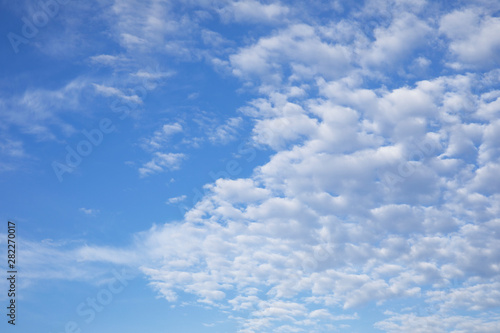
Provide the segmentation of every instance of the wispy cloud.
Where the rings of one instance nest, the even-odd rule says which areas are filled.
[[[120,55],[116,56],[117,55],[100,54],[102,55],[91,56],[89,60],[93,63],[99,64],[107,66],[115,66],[121,63],[129,61],[125,58],[126,57]]]
[[[127,95],[123,92],[120,90],[116,88],[98,84],[93,83],[93,85],[96,91],[97,92],[102,95],[108,97],[117,97],[123,100],[139,104],[142,104],[142,99],[138,96],[134,94],[135,95]]]
[[[186,157],[186,155],[181,153],[166,153],[156,152],[152,160],[142,165],[139,169],[139,173],[141,177],[145,177],[155,173],[159,173],[161,172],[175,170],[179,168],[181,163]]]
[[[100,211],[96,209],[84,208],[80,208],[79,211],[87,215],[95,215],[99,213]]]
[[[186,195],[180,195],[182,196],[173,197],[168,199],[166,203],[169,204],[176,204],[184,201],[187,197]]]
[[[3,126],[19,128],[24,133],[31,134],[42,140],[54,140],[58,137],[56,131],[62,132],[66,136],[75,133],[73,125],[62,119],[62,112],[77,112],[81,111],[81,93],[87,89],[88,83],[86,78],[81,77],[75,79],[58,89],[51,90],[43,88],[26,89],[22,94],[13,96],[2,101],[4,112],[0,112],[0,118],[3,122]]]
[[[160,150],[161,148],[165,148],[165,146],[169,141],[172,136],[183,131],[183,126],[179,123],[174,123],[170,124],[164,124],[160,130],[154,132],[152,137],[147,139],[143,140],[143,147],[148,150]]]
[[[157,80],[160,79],[167,78],[172,76],[175,75],[175,71],[159,72],[152,72],[144,70],[140,70],[133,74],[133,75],[140,78],[153,79]]]
[[[213,143],[219,143],[224,144],[229,142],[235,139],[238,133],[239,128],[240,128],[243,121],[242,117],[235,117],[229,119],[223,124],[216,127],[209,133],[209,140]]]
[[[23,147],[23,142],[14,140],[12,140],[8,139],[4,141],[0,141],[0,152],[8,156],[20,158],[18,157],[24,157],[27,155],[26,154]]]

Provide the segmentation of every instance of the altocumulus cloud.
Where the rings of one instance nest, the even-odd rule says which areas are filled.
[[[207,194],[179,221],[158,225],[136,235],[134,244],[125,249],[88,247],[74,251],[83,261],[118,262],[112,258],[141,249],[143,263],[131,260],[150,280],[151,286],[169,302],[177,302],[182,294],[193,294],[204,305],[221,309],[240,324],[240,332],[315,332],[349,328],[349,324],[359,320],[385,332],[499,332],[498,296],[500,283],[500,184],[497,177],[500,170],[500,78],[498,49],[498,18],[493,15],[499,6],[479,1],[461,7],[440,9],[436,4],[423,1],[367,1],[364,7],[353,9],[343,20],[313,23],[299,12],[309,4],[300,2],[287,8],[285,2],[254,6],[256,1],[220,2],[222,21],[260,22],[257,18],[278,26],[272,32],[211,61],[254,88],[260,94],[241,108],[241,114],[253,123],[252,142],[274,151],[269,160],[255,169],[249,178],[221,179],[207,186]],[[157,19],[137,28],[133,39],[128,28],[135,26],[125,4],[116,11],[125,18],[116,28],[124,46],[130,49],[161,42],[176,29]],[[185,155],[158,152],[138,170],[144,176],[179,167]],[[182,130],[181,124],[168,124],[154,134],[149,144],[159,146],[166,137]],[[372,322],[359,313],[369,306],[383,318]],[[221,129],[220,134],[231,135],[239,120]],[[381,18],[370,26],[360,26],[358,19]],[[120,96],[120,92],[96,86],[102,93]],[[190,29],[201,29],[196,22]]]

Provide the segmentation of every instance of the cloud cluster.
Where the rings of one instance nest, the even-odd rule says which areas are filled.
[[[426,66],[424,58],[415,56],[415,50],[452,31],[447,52],[469,67],[481,61],[463,52],[459,43],[467,43],[467,34],[484,37],[483,50],[494,48],[496,38],[488,32],[497,20],[485,14],[475,21],[477,29],[463,29],[465,35],[450,27],[457,12],[443,15],[439,27],[410,13],[395,15],[389,25],[373,29],[373,39],[361,39],[362,44],[329,43],[325,30],[305,25],[291,25],[236,51],[227,62],[233,74],[261,85],[263,96],[249,102],[242,112],[254,120],[253,138],[256,144],[267,145],[276,152],[267,163],[257,168],[251,178],[218,181],[207,187],[210,191],[185,217],[184,221],[156,227],[142,234],[140,244],[151,244],[151,256],[157,264],[144,264],[142,269],[158,292],[172,302],[182,293],[195,294],[200,302],[231,311],[241,325],[241,332],[285,331],[314,331],[337,327],[334,320],[356,320],[355,309],[370,304],[384,309],[399,300],[406,300],[423,307],[433,304],[434,313],[416,313],[414,309],[384,312],[388,318],[372,324],[385,331],[467,331],[473,322],[475,331],[492,332],[498,329],[498,316],[480,317],[478,311],[494,311],[498,306],[494,296],[498,291],[500,249],[498,245],[500,184],[495,180],[499,163],[497,129],[498,75],[493,71],[443,75],[392,88],[367,86],[364,82],[386,67],[399,62],[408,73],[416,61]]]
[[[151,280],[152,286],[168,300],[174,302],[183,292],[196,295],[199,302],[231,311],[241,326],[241,332],[284,331],[306,331],[328,329],[336,315],[342,321],[356,320],[355,310],[369,304],[382,306],[397,300],[412,300],[417,304],[433,303],[436,311],[426,316],[410,313],[385,312],[389,318],[376,323],[375,327],[388,331],[424,331],[436,326],[436,331],[467,330],[472,319],[477,331],[488,332],[499,328],[495,317],[475,317],[479,311],[499,307],[493,295],[498,292],[500,248],[498,244],[500,186],[495,180],[499,165],[498,142],[491,139],[498,121],[483,111],[497,100],[488,98],[491,93],[487,87],[482,95],[472,91],[486,76],[478,75],[454,75],[421,81],[410,87],[374,90],[346,85],[343,79],[335,81],[318,80],[318,96],[292,101],[285,95],[276,92],[252,102],[250,111],[255,119],[256,143],[267,144],[276,151],[269,161],[255,170],[251,178],[218,180],[208,187],[209,192],[185,217],[184,221],[156,227],[138,236],[137,243],[143,248],[147,244],[149,263],[145,262],[141,269]],[[287,126],[275,126],[276,119],[286,122]],[[306,123],[310,130],[300,130]]]
[[[174,303],[187,294],[194,295],[197,303],[226,311],[240,324],[240,332],[315,332],[349,328],[350,321],[366,321],[357,310],[370,305],[380,315],[369,325],[387,332],[495,332],[499,330],[500,242],[500,138],[500,75],[497,67],[498,20],[490,11],[471,8],[447,9],[436,17],[424,17],[426,1],[376,1],[340,21],[316,26],[301,22],[282,2],[234,1],[219,11],[225,21],[255,22],[257,17],[270,21],[287,15],[289,24],[236,49],[219,61],[231,73],[257,89],[259,96],[249,101],[241,113],[253,122],[252,136],[254,145],[271,149],[274,154],[247,178],[218,180],[206,186],[208,192],[180,221],[165,223],[138,234],[130,248],[118,249],[86,247],[75,251],[75,255],[85,261],[124,263],[126,256],[139,248],[143,256],[140,268],[161,296]],[[117,0],[112,8],[122,20],[117,24],[124,48],[164,47],[164,36],[185,27],[160,18],[168,6],[162,1],[148,1],[141,21],[132,14],[138,2]],[[142,176],[177,168],[186,155],[156,151],[152,159],[138,170]],[[183,127],[173,122],[156,131],[147,144],[156,149]],[[233,136],[242,120],[233,118],[212,133],[213,142]],[[367,16],[376,11],[367,32],[356,21],[356,15]],[[435,62],[447,70],[423,71]],[[442,54],[453,63],[439,63]],[[169,199],[169,204],[183,200],[182,196]],[[130,265],[138,265],[137,258],[130,256]],[[411,304],[405,309],[397,308],[400,303]],[[101,87],[102,93],[119,94]],[[374,20],[382,14],[381,24]]]
[[[450,40],[449,49],[458,62],[454,62],[450,64],[452,67],[461,68],[492,68],[500,66],[500,58],[498,50],[500,49],[500,38],[497,32],[500,27],[500,18],[491,16],[478,8],[469,8],[462,10],[457,10],[442,17],[440,24],[440,30]]]

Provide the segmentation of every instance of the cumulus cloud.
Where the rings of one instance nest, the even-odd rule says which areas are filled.
[[[400,61],[403,57],[408,56],[416,49],[425,45],[430,41],[426,38],[432,30],[426,22],[411,14],[405,13],[401,17],[397,17],[392,21],[390,26],[386,28],[376,28],[374,32],[375,40],[363,55],[362,62],[369,66],[375,66],[379,65],[390,66]]]
[[[350,52],[348,48],[338,44],[330,44],[321,40],[314,27],[304,24],[292,25],[270,37],[264,37],[252,45],[240,49],[237,53],[230,56],[229,60],[234,74],[245,79],[252,78],[260,78],[266,83],[280,83],[286,73],[292,68],[294,77],[301,78],[309,78],[319,73],[328,77],[338,77],[345,73],[349,66],[349,60]]]
[[[490,160],[481,162],[483,167],[477,168],[467,155],[448,157],[455,133],[463,130],[455,124],[469,124],[472,144],[480,146],[485,137],[477,134],[474,126],[483,126],[483,122],[458,113],[445,103],[458,91],[472,87],[465,83],[478,78],[456,76],[418,82],[412,87],[375,91],[351,88],[351,94],[362,98],[338,95],[333,87],[342,87],[342,82],[317,81],[324,96],[309,98],[292,104],[276,94],[255,101],[247,111],[257,119],[255,128],[259,131],[259,119],[287,119],[289,126],[273,132],[278,137],[289,140],[288,129],[298,114],[310,121],[314,130],[302,132],[300,142],[287,147],[276,146],[278,152],[250,178],[217,181],[208,187],[209,193],[187,214],[183,222],[156,227],[143,234],[139,244],[150,244],[149,257],[162,262],[161,266],[146,263],[142,270],[151,278],[151,284],[168,300],[175,301],[179,292],[193,293],[202,302],[220,307],[230,306],[236,313],[249,312],[252,319],[241,319],[242,332],[258,332],[272,328],[286,330],[278,321],[286,321],[290,327],[301,327],[302,321],[311,320],[307,327],[314,327],[335,314],[315,309],[317,304],[347,312],[373,302],[389,302],[394,299],[422,297],[452,311],[457,308],[475,310],[496,307],[493,299],[480,296],[486,290],[496,290],[499,270],[497,260],[500,249],[496,244],[498,187],[493,181],[497,165]],[[411,314],[390,314],[390,318],[375,325],[387,331],[424,330],[442,317],[418,318]],[[443,331],[467,326],[468,317],[448,316],[438,325]],[[439,289],[456,279],[461,281],[455,290],[440,295]],[[496,328],[491,320],[474,319],[484,331]],[[383,181],[383,175],[389,171],[399,178],[393,183]],[[338,98],[343,98],[343,106],[338,106]],[[470,223],[470,218],[482,224]],[[488,140],[488,145],[498,145]]]
[[[440,22],[440,31],[450,39],[449,50],[459,61],[451,63],[450,66],[458,69],[467,68],[491,68],[499,65],[500,61],[499,51],[500,49],[500,35],[497,33],[500,28],[500,18],[492,16],[490,13],[485,13],[476,8],[468,8],[457,10],[444,16]]]
[[[128,248],[86,247],[76,252],[86,261],[118,263],[119,253],[141,252],[141,270],[157,293],[171,303],[188,293],[199,303],[225,311],[240,324],[240,332],[334,331],[350,320],[366,321],[359,310],[367,306],[384,319],[369,324],[385,332],[495,332],[499,330],[498,306],[500,242],[500,204],[498,118],[500,76],[492,68],[496,39],[491,32],[498,20],[488,14],[479,14],[473,9],[461,9],[441,16],[439,31],[419,13],[387,13],[388,25],[376,25],[361,41],[343,36],[334,41],[327,32],[329,28],[294,22],[233,51],[225,64],[234,75],[262,89],[240,111],[253,122],[252,137],[254,145],[271,147],[273,153],[245,179],[220,179],[206,186],[205,196],[179,221],[158,225],[136,235]],[[431,77],[408,83],[397,80],[388,87],[376,72],[397,62],[426,63],[412,53],[441,33],[450,38],[449,48],[462,67],[479,71],[459,75],[442,72]],[[178,168],[186,155],[156,151],[153,158],[139,169],[141,177]],[[148,143],[156,149],[183,127],[176,123],[163,126]],[[234,136],[240,120],[232,118],[214,132],[214,141]],[[363,15],[368,15],[374,4],[384,4],[380,10],[389,11],[392,3],[404,3],[413,8],[426,6],[424,1],[369,1]],[[147,26],[155,33],[145,35],[152,38],[167,28],[151,10]],[[483,56],[474,50],[474,45],[493,58],[488,66],[478,66]],[[270,17],[286,12],[269,5],[256,6],[258,10],[267,10]],[[361,33],[352,19],[341,24],[352,25],[351,37]],[[426,314],[418,313],[418,304],[433,310]],[[256,2],[241,1],[231,4],[235,8]],[[102,88],[103,93],[119,96],[117,91]],[[168,199],[169,204],[182,201],[184,196]],[[133,256],[120,264],[136,264]],[[399,309],[401,303],[409,303],[408,309]],[[428,51],[440,55],[441,49]]]
[[[398,314],[387,312],[392,316],[388,319],[377,323],[375,327],[386,332],[391,333],[411,331],[411,332],[422,333],[431,331],[436,333],[455,332],[471,332],[492,333],[497,331],[500,327],[498,315],[488,319],[482,318],[478,318],[467,316],[448,316],[440,315],[418,316],[414,314]]]
[[[242,332],[258,332],[273,329],[287,330],[281,322],[292,328],[302,327],[304,321],[309,320],[307,327],[321,327],[340,310],[349,318],[354,317],[353,310],[368,304],[390,302],[397,299],[419,299],[451,312],[463,310],[474,311],[497,307],[494,297],[483,296],[496,290],[500,271],[496,261],[500,252],[496,239],[499,186],[494,182],[497,164],[483,157],[478,168],[478,154],[458,154],[456,137],[465,130],[473,147],[499,145],[481,134],[481,128],[495,125],[456,111],[451,101],[458,96],[480,99],[470,90],[479,77],[450,76],[417,82],[413,87],[375,90],[350,87],[349,94],[343,81],[318,81],[320,96],[289,102],[286,95],[274,93],[251,102],[246,112],[255,118],[255,133],[261,133],[261,122],[287,118],[287,126],[274,127],[273,134],[291,145],[272,145],[277,151],[268,162],[257,168],[251,178],[219,180],[206,188],[210,191],[185,217],[184,222],[155,228],[144,234],[142,243],[151,245],[151,256],[163,262],[162,266],[145,264],[143,269],[158,292],[171,301],[176,300],[179,292],[193,293],[202,302],[218,307],[230,306],[235,313],[251,313],[251,319],[241,319]],[[375,327],[388,331],[424,331],[439,321],[436,330],[466,329],[468,320],[474,320],[481,331],[496,330],[495,321],[468,316],[435,314],[424,318],[409,314],[388,313],[389,318],[378,322]],[[302,116],[301,126],[310,122],[311,130],[299,131],[297,136],[289,136],[298,115]],[[388,172],[397,177],[392,183],[383,178]],[[319,311],[317,305],[335,309]],[[460,281],[450,290],[450,281]],[[471,107],[470,112],[479,112],[478,108]]]

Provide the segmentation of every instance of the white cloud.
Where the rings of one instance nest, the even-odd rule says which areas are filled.
[[[120,265],[125,265],[136,264],[140,261],[140,257],[137,252],[131,252],[133,251],[125,252],[113,248],[105,247],[96,247],[82,246],[75,251],[75,255],[79,261],[86,262],[91,262],[102,261]]]
[[[98,93],[107,97],[115,97],[131,102],[138,104],[142,104],[142,100],[139,96],[135,95],[128,95],[116,88],[103,85],[97,84],[94,83],[93,85],[95,89]]]
[[[219,10],[219,12],[223,20],[227,21],[246,22],[261,23],[270,22],[274,22],[276,23],[283,19],[289,11],[288,7],[282,5],[278,2],[276,3],[264,4],[259,1],[253,0],[240,0],[238,1],[232,1],[226,6]]]
[[[23,141],[8,139],[4,139],[0,141],[0,154],[1,158],[0,167],[0,172],[10,171],[17,170],[22,166],[21,162],[30,157],[25,151]]]
[[[449,50],[456,57],[459,62],[452,63],[451,66],[458,69],[465,68],[491,68],[500,64],[500,56],[498,51],[500,48],[500,37],[498,33],[500,26],[500,18],[493,16],[478,9],[470,8],[458,10],[444,16],[440,22],[440,31],[450,39]]]
[[[175,123],[168,123],[163,125],[161,129],[154,132],[152,137],[142,140],[142,146],[145,150],[153,152],[153,158],[148,162],[142,165],[139,169],[139,173],[141,177],[170,170],[170,171],[179,169],[181,163],[186,157],[186,155],[181,153],[164,153],[160,151],[166,148],[173,135],[183,132],[183,126],[179,123]]]
[[[107,13],[111,30],[116,41],[135,57],[138,62],[143,63],[136,54],[149,54],[153,51],[162,54],[169,53],[175,55],[184,57],[184,59],[191,58],[196,52],[191,49],[193,36],[198,27],[196,13],[197,11],[190,11],[185,14],[180,13],[173,8],[178,5],[177,1],[173,1],[151,0],[147,1],[129,0],[114,0],[109,12]],[[193,4],[185,3],[181,3],[182,6],[192,6]],[[204,5],[199,1],[199,5]]]
[[[87,215],[95,215],[99,213],[99,210],[95,209],[84,208],[80,208],[79,211],[81,211],[83,213]]]
[[[495,175],[498,175],[500,171],[500,163],[489,163],[486,165],[476,170],[474,178],[471,182],[471,190],[480,194],[487,195],[495,194],[500,192],[500,179]]]
[[[181,202],[185,200],[188,197],[185,195],[180,195],[182,196],[173,197],[168,199],[166,203],[169,204],[176,204]]]
[[[256,143],[268,145],[275,150],[283,149],[285,146],[313,133],[318,130],[318,125],[316,121],[308,117],[306,112],[301,105],[287,101],[286,95],[276,93],[271,96],[270,100],[258,99],[251,101],[249,106],[241,109],[244,113],[255,118],[256,122],[253,131],[253,138]]]
[[[436,291],[428,293],[429,298],[429,302],[438,302],[443,309],[463,308],[474,311],[483,311],[500,307],[500,282],[494,282],[496,283],[480,284],[462,288],[457,288],[447,291]]]
[[[264,37],[258,40],[255,44],[241,49],[235,54],[230,55],[229,60],[234,74],[245,79],[257,77],[267,83],[280,83],[284,75],[290,68],[294,69],[294,77],[298,78],[309,77],[318,74],[328,77],[338,77],[346,72],[349,67],[349,59],[350,53],[349,49],[339,44],[333,45],[323,42],[317,34],[313,26],[302,24],[297,24],[282,30],[270,37]]]
[[[164,147],[168,142],[172,136],[183,131],[183,128],[181,124],[176,122],[171,124],[164,124],[161,129],[162,130],[155,131],[152,137],[144,141],[144,147],[147,149],[158,150]]]
[[[410,56],[415,49],[424,45],[429,40],[424,37],[430,34],[431,28],[425,22],[410,14],[405,13],[397,17],[392,21],[390,26],[386,28],[376,28],[374,32],[375,40],[367,50],[363,54],[361,62],[369,66],[374,65],[394,66],[401,58]]]
[[[235,180],[225,179],[218,179],[213,185],[207,186],[217,194],[217,198],[222,198],[223,202],[238,203],[248,203],[263,200],[269,197],[270,193],[268,190],[257,187],[257,183],[249,179],[239,179]]]
[[[241,111],[254,121],[252,136],[255,145],[268,145],[275,152],[246,179],[220,179],[206,186],[207,194],[179,221],[156,226],[134,236],[134,243],[127,248],[81,247],[73,253],[82,261],[137,265],[136,258],[128,254],[141,252],[140,268],[160,296],[175,303],[181,294],[190,293],[200,303],[226,311],[241,325],[240,332],[332,331],[341,327],[331,322],[337,320],[369,320],[354,311],[368,305],[375,317],[388,308],[416,302],[435,305],[434,313],[415,315],[413,307],[400,313],[384,312],[389,317],[373,325],[387,332],[498,332],[499,317],[491,311],[481,316],[476,312],[497,309],[500,278],[499,254],[500,208],[498,117],[498,72],[442,76],[405,84],[392,83],[392,88],[376,82],[378,70],[394,63],[427,64],[412,52],[437,35],[426,20],[410,13],[384,14],[384,23],[371,30],[374,42],[370,42],[351,19],[343,22],[345,34],[336,39],[323,27],[292,23],[227,56],[233,74],[258,86],[261,96],[250,101]],[[478,36],[489,37],[472,42],[468,30],[457,27],[457,11],[441,20],[441,30],[452,38],[450,48],[464,65],[472,68],[481,57],[459,48],[461,42],[490,52],[495,44],[490,32],[497,20],[483,16],[464,21],[467,28],[476,23]],[[153,158],[139,169],[141,177],[178,168],[186,155],[158,151],[171,136],[184,130],[179,123],[165,124],[147,143],[155,152]],[[134,20],[131,25],[143,41],[161,44],[171,22],[159,20],[167,5],[152,1],[142,26]],[[370,1],[365,13],[390,11],[390,4],[421,8],[424,1]],[[213,141],[234,137],[241,119],[233,118],[213,131]],[[113,7],[123,18],[122,31],[133,19],[132,2],[117,1]],[[122,90],[101,86],[101,93],[121,97]],[[167,200],[172,204],[186,199],[182,196]],[[253,3],[238,1],[234,7]]]
[[[216,47],[220,47],[226,45],[231,44],[231,41],[230,41],[225,38],[220,34],[214,31],[209,30],[204,28],[201,32],[201,37],[204,43],[204,44]]]
[[[125,256],[122,250],[117,251],[112,249],[105,251],[96,251],[96,248],[87,248],[83,246],[81,241],[75,240],[68,242],[58,242],[50,239],[46,239],[39,242],[32,242],[28,240],[23,241],[23,251],[19,253],[19,258],[25,263],[23,284],[27,285],[40,280],[62,280],[85,281],[93,283],[98,283],[108,276],[110,272],[109,266],[103,266],[98,263],[87,260],[89,255],[103,259],[107,262],[115,261],[116,263],[125,264],[130,271],[136,271],[131,265],[134,260],[130,260],[125,263],[124,258],[134,259],[133,255]],[[116,256],[113,256],[113,251]]]
[[[436,333],[457,332],[467,332],[490,333],[497,332],[500,328],[500,319],[497,315],[489,318],[478,318],[467,316],[449,316],[441,315],[419,316],[412,314],[398,314],[389,312],[390,318],[376,324],[376,328],[380,329],[388,333],[405,332],[426,333],[431,331]]]
[[[173,76],[176,73],[173,71],[162,72],[158,71],[154,72],[143,70],[139,70],[133,75],[139,77],[139,78],[152,79],[156,80]]]
[[[121,39],[121,40],[125,47],[132,48],[139,46],[144,46],[148,42],[147,41],[141,38],[131,34],[127,33],[123,33],[120,35]]]
[[[289,329],[299,329],[301,319],[335,318],[335,312],[313,310],[312,304],[327,306],[345,312],[373,302],[389,302],[393,299],[423,297],[429,302],[436,302],[436,293],[452,279],[460,279],[469,285],[466,289],[459,287],[437,299],[440,305],[454,311],[460,307],[473,310],[496,305],[479,294],[496,288],[496,282],[478,283],[498,279],[499,270],[496,260],[499,250],[493,232],[499,223],[492,220],[497,209],[483,214],[476,207],[493,205],[498,191],[493,183],[488,189],[482,179],[493,179],[487,169],[470,169],[469,174],[464,174],[461,167],[469,161],[439,157],[453,144],[452,134],[462,130],[454,124],[466,121],[442,104],[459,89],[464,89],[463,77],[444,77],[429,81],[422,81],[411,87],[377,91],[352,89],[351,94],[362,98],[343,96],[346,107],[339,107],[335,101],[342,96],[329,91],[325,81],[318,82],[330,100],[310,99],[293,106],[285,102],[277,103],[283,96],[273,95],[255,102],[253,108],[245,110],[257,119],[293,119],[298,114],[313,121],[316,131],[304,132],[301,142],[279,150],[267,163],[256,169],[253,178],[219,181],[207,187],[209,193],[187,214],[184,222],[152,229],[141,243],[151,244],[151,256],[170,262],[168,269],[153,265],[144,270],[160,293],[170,300],[175,301],[177,290],[196,294],[204,302],[217,306],[230,305],[234,311],[248,311],[253,319],[242,319],[243,331],[256,332],[279,328],[275,318],[288,322]],[[377,323],[377,327],[390,331],[417,331],[438,318],[430,317],[413,321],[403,315]],[[451,315],[440,324],[443,330],[466,327],[465,317]],[[385,184],[379,180],[385,170],[393,170],[402,180],[396,184]],[[484,137],[476,135],[479,124],[470,123],[467,130],[472,141],[480,145]],[[434,134],[417,122],[406,122],[413,118],[438,123]],[[472,225],[462,220],[466,216],[483,220],[488,224]],[[495,327],[491,322],[475,319],[480,327]],[[398,171],[398,164],[413,167],[414,172]],[[426,145],[424,139],[439,140],[435,147]],[[247,294],[250,288],[256,288],[265,295]],[[287,132],[276,131],[276,136],[287,138]],[[233,291],[242,296],[228,298]],[[486,164],[490,169],[496,166],[488,160]],[[343,87],[332,82],[330,87]],[[446,197],[446,203],[438,203]]]
[[[94,63],[110,66],[115,66],[116,64],[121,62],[125,60],[122,56],[118,56],[103,54],[99,55],[98,55],[90,57],[90,60]]]
[[[239,129],[243,121],[241,117],[234,117],[228,119],[225,123],[214,128],[208,135],[208,139],[213,143],[219,143],[224,144],[229,142],[235,139],[238,133],[238,129]]]
[[[61,118],[62,112],[77,112],[81,110],[81,101],[80,94],[87,89],[88,85],[87,79],[80,77],[71,81],[60,88],[51,90],[43,88],[28,89],[22,94],[13,96],[0,102],[5,111],[0,113],[0,118],[4,127],[15,127],[20,128],[21,132],[33,135],[42,140],[56,140],[60,131],[65,136],[71,135],[76,131],[73,126]]]
[[[145,177],[155,173],[158,173],[170,170],[175,170],[179,168],[182,160],[186,158],[185,154],[179,153],[166,153],[156,152],[152,160],[142,165],[139,169],[139,173],[141,177]]]
[[[20,158],[21,157],[25,157],[26,155],[25,150],[24,152],[23,142],[21,141],[7,139],[2,142],[0,142],[0,152],[5,155],[12,157]]]

